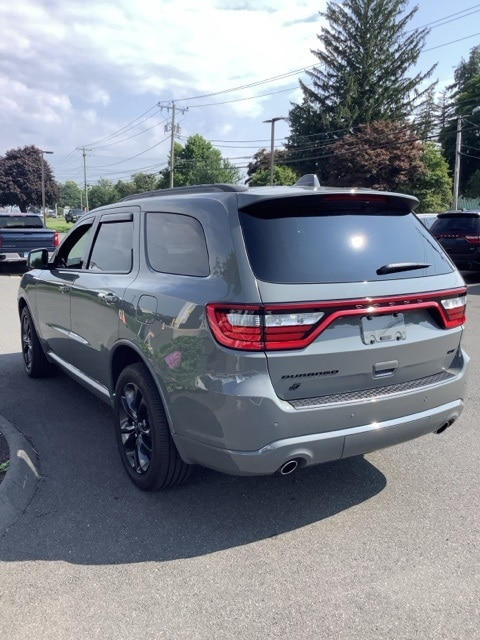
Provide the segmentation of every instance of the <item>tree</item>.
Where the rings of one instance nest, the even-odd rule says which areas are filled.
[[[221,152],[213,147],[211,143],[198,134],[196,134],[188,138],[185,148],[175,142],[174,186],[184,186],[211,183],[237,183],[240,179],[240,171],[226,159],[222,157]],[[161,173],[161,188],[169,186],[170,171],[168,167]]]
[[[446,210],[450,207],[452,199],[452,180],[449,173],[448,164],[441,151],[438,145],[432,142],[424,143],[421,155],[421,160],[425,168],[425,172],[419,173],[416,179],[409,185],[412,194],[418,198],[421,202],[416,212],[441,212]]]
[[[250,179],[257,172],[265,169],[269,169],[270,163],[271,153],[264,148],[261,148],[254,154],[253,159],[248,165],[247,170],[247,175]],[[288,153],[284,150],[274,150],[274,165],[281,164],[287,162]]]
[[[423,148],[407,125],[386,121],[379,121],[373,123],[359,126],[355,133],[346,136],[335,144],[327,168],[328,183],[337,186],[352,186],[394,191],[404,191],[417,180],[419,176],[425,173],[425,168],[421,158]]]
[[[140,193],[155,190],[159,188],[159,179],[158,175],[153,174],[141,173],[137,173],[132,176],[132,181],[131,183],[135,193]]]
[[[477,169],[472,175],[469,180],[466,187],[465,192],[465,196],[468,198],[480,199],[480,169]]]
[[[97,207],[113,203],[118,199],[118,196],[114,186],[111,181],[101,178],[98,183],[90,188],[88,192],[89,208],[93,209]]]
[[[25,212],[29,204],[36,205],[42,205],[42,151],[33,145],[20,148],[12,149],[6,152],[5,156],[0,158],[0,205],[18,205],[21,211]],[[51,169],[47,161],[43,159],[45,196],[46,204],[50,206],[54,205],[58,197],[58,188]]]
[[[437,101],[435,90],[432,88],[428,93],[424,102],[415,112],[414,121],[414,128],[419,137],[422,141],[427,141],[437,137],[440,129],[440,123],[442,119],[443,111],[443,103]]]
[[[408,0],[344,0],[340,3],[329,1],[325,12],[320,14],[328,21],[318,36],[322,47],[313,52],[320,64],[308,73],[312,87],[300,82],[304,97],[301,105],[295,105],[288,115],[292,132],[286,147],[301,161],[302,153],[309,161],[300,169],[320,172],[325,165],[331,143],[354,130],[357,126],[381,120],[405,121],[421,103],[424,97],[434,85],[424,86],[424,82],[433,73],[434,67],[423,73],[409,74],[409,70],[416,64],[428,33],[428,28],[408,30],[408,25],[419,7],[406,11]]]
[[[130,195],[136,193],[135,187],[132,181],[126,182],[122,180],[118,180],[114,187],[115,191],[119,200]]]
[[[63,207],[78,208],[82,207],[82,191],[78,185],[75,181],[67,181],[63,184],[59,184],[59,197],[58,204]]]
[[[468,61],[462,60],[454,74],[455,83],[450,87],[453,107],[450,113],[450,119],[441,130],[439,138],[446,158],[453,173],[455,165],[458,119],[461,118],[462,141],[461,156],[461,166],[459,186],[459,193],[465,193],[471,178],[480,167],[480,112],[475,109],[480,106],[480,44],[471,50]]]
[[[276,185],[293,185],[298,179],[296,172],[288,166],[284,165],[274,165],[273,184]],[[252,186],[265,186],[270,184],[270,169],[259,169],[254,173],[249,183]]]

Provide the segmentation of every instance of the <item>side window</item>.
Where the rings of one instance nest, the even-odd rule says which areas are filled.
[[[90,235],[92,228],[92,224],[84,224],[72,232],[60,249],[55,259],[55,266],[58,268],[81,269],[83,268],[83,258],[86,247],[89,241]]]
[[[100,225],[93,246],[88,264],[88,269],[92,271],[127,273],[131,271],[132,267],[133,237],[133,220],[120,220],[122,221],[102,222]]]
[[[146,233],[147,255],[150,266],[156,271],[174,274],[204,277],[209,275],[209,259],[204,231],[199,221],[192,217],[186,215],[155,212],[147,212],[146,217]]]

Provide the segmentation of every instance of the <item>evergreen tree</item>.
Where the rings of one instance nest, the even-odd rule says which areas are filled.
[[[467,186],[475,172],[480,170],[480,108],[480,57],[480,44],[471,50],[468,61],[462,60],[454,74],[455,83],[449,88],[451,97],[451,107],[447,114],[448,119],[441,130],[439,138],[452,173],[455,166],[458,119],[461,119],[461,127],[462,133],[460,182],[459,189],[460,194],[471,193],[471,188]]]
[[[434,67],[423,73],[409,75],[409,69],[416,64],[428,33],[428,29],[407,30],[408,25],[419,7],[406,11],[408,0],[344,0],[340,2],[329,1],[323,15],[327,22],[318,37],[322,47],[313,52],[320,64],[308,73],[312,84],[311,88],[301,81],[304,98],[301,105],[295,105],[288,115],[292,131],[287,147],[298,164],[291,165],[303,172],[308,169],[321,171],[329,154],[329,145],[359,125],[381,120],[403,121],[411,115],[434,85],[425,86],[424,82],[433,73]],[[302,156],[309,158],[300,167]]]

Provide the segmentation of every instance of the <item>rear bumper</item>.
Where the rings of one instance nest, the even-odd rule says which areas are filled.
[[[27,262],[28,252],[25,253],[21,252],[19,252],[14,253],[0,253],[0,262]]]
[[[277,440],[256,451],[242,451],[223,449],[174,434],[175,443],[186,462],[201,464],[225,473],[236,475],[262,475],[275,473],[289,460],[297,460],[300,466],[309,466],[371,452],[410,440],[437,431],[454,422],[463,411],[463,400],[458,400],[441,406],[437,408],[401,418],[378,423],[373,423],[329,432]]]
[[[236,386],[226,393],[210,393],[179,399],[184,412],[190,402],[188,416],[184,414],[183,424],[189,423],[188,430],[173,429],[172,436],[182,458],[190,464],[197,464],[235,475],[259,475],[275,473],[285,462],[297,458],[301,467],[363,454],[404,442],[442,429],[457,419],[462,413],[469,362],[469,356],[462,351],[458,353],[456,375],[446,373],[431,377],[430,383],[410,389],[401,385],[390,387],[390,393],[380,393],[354,401],[341,395],[336,402],[294,407],[291,403],[281,400],[273,393],[270,382],[261,383],[262,377],[254,376],[251,381]],[[209,409],[199,398],[210,399]]]

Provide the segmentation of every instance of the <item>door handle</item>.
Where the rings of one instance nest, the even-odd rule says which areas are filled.
[[[60,285],[59,290],[63,293],[68,293],[70,290],[71,289],[70,286],[66,285]]]
[[[119,298],[116,294],[109,292],[100,292],[98,295],[99,298],[107,304],[111,305],[119,302]]]

